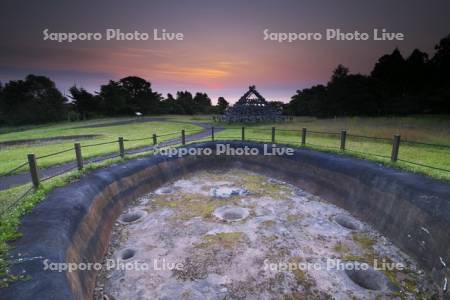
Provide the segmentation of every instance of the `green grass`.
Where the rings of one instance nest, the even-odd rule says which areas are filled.
[[[93,144],[111,141],[116,141],[120,135],[126,139],[137,139],[151,137],[153,133],[159,135],[173,132],[177,132],[181,133],[181,129],[186,129],[191,134],[202,131],[200,127],[194,125],[183,123],[161,122],[152,122],[134,123],[115,126],[84,128],[75,128],[79,127],[124,120],[127,119],[101,119],[99,120],[76,122],[67,122],[29,128],[19,131],[13,131],[13,128],[3,129],[3,132],[8,131],[8,133],[0,134],[0,142],[7,141],[26,139],[46,138],[59,136],[80,135],[93,134],[101,136],[91,139],[80,140],[81,145]],[[0,150],[0,175],[25,162],[28,153],[33,153],[37,156],[43,156],[63,150],[68,149],[73,149],[74,140],[59,141],[55,141],[39,143],[32,143],[25,145],[19,145],[4,147]],[[83,157],[87,158],[109,153],[118,152],[118,143],[113,143],[94,147],[82,148]],[[59,155],[43,158],[38,160],[38,167],[46,167],[74,160],[75,155],[74,151],[69,151]],[[127,150],[152,144],[151,139],[137,141],[125,141],[125,147]],[[180,133],[168,136],[159,137],[158,142],[180,137]],[[28,166],[25,166],[17,172],[26,170]],[[170,118],[174,121],[183,121],[176,118]]]
[[[450,170],[450,148],[411,144],[405,141],[417,141],[425,143],[450,145],[450,116],[418,116],[414,117],[392,118],[352,118],[320,119],[305,117],[296,117],[293,121],[273,124],[255,124],[251,125],[245,124],[245,139],[252,140],[271,142],[271,127],[276,126],[276,142],[293,145],[299,147],[301,139],[301,128],[307,128],[306,148],[347,155],[375,161],[398,168],[427,175],[438,179],[450,182],[450,172],[438,170],[416,164],[426,165],[436,168]],[[241,124],[228,125],[219,123],[215,126],[224,126],[226,130],[215,134],[216,139],[241,139]],[[402,140],[399,152],[399,161],[395,163],[389,162],[392,149],[392,138],[394,134],[400,134]],[[343,128],[348,132],[346,151],[340,151],[340,132]],[[385,138],[389,140],[378,140],[355,137],[350,135],[358,135]],[[337,133],[335,134],[318,134],[311,131]],[[297,130],[295,131],[282,131],[284,130]]]
[[[181,122],[188,122],[207,123],[211,123],[212,121],[213,115],[165,115],[164,118],[166,118],[169,120],[175,120]]]

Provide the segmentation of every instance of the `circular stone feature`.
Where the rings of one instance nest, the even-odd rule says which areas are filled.
[[[119,219],[120,222],[123,223],[132,223],[137,221],[144,217],[146,214],[146,212],[142,210],[136,210],[129,212],[122,215]]]
[[[174,192],[174,189],[169,187],[162,187],[155,191],[158,194],[170,194]]]
[[[351,230],[359,230],[360,228],[360,226],[356,223],[349,217],[346,215],[337,215],[335,218],[336,223],[337,223],[343,227],[344,227]]]
[[[393,290],[393,287],[386,276],[381,272],[372,268],[373,267],[363,268],[361,267],[361,263],[357,262],[354,262],[352,267],[347,266],[345,272],[348,277],[355,283],[364,289],[382,291]]]
[[[248,209],[230,205],[228,206],[222,206],[215,209],[213,215],[222,220],[228,221],[230,222],[242,220],[248,217],[249,213]]]
[[[135,256],[136,252],[137,251],[131,248],[127,248],[122,250],[121,250],[118,255],[118,259],[119,258],[122,260],[126,260],[130,259]]]
[[[210,193],[213,197],[222,199],[229,198],[233,196],[243,196],[248,195],[249,191],[243,188],[233,187],[229,187],[223,186],[225,187],[215,187],[210,190]]]

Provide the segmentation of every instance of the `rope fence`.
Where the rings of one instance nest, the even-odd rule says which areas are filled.
[[[115,143],[117,143],[117,141],[110,141],[108,142],[104,142],[92,144],[84,145],[80,146],[83,148],[93,147],[103,145]]]
[[[361,135],[347,134],[347,136],[357,138],[364,139],[368,139],[384,141],[390,142],[393,140],[391,139],[379,137],[367,136]]]
[[[132,142],[137,141],[149,140],[153,138],[151,137],[143,137],[145,138],[130,139],[124,139],[124,141]]]
[[[450,174],[450,170],[449,169],[445,169],[431,166],[426,165],[415,162],[407,161],[409,160],[398,159],[398,161],[400,161],[415,165],[423,167],[425,167],[440,171],[449,172]]]
[[[44,182],[51,179],[66,173],[71,171],[77,168],[76,164],[75,166],[70,167],[54,174],[48,176],[40,180],[42,182]]]
[[[423,146],[447,149],[450,145],[425,143],[416,141],[405,140],[401,140],[400,135],[394,135],[392,139],[388,138],[349,134],[344,129],[340,132],[310,131],[305,128],[299,129],[286,129],[241,127],[240,130],[240,135],[223,135],[215,136],[214,127],[211,127],[209,136],[212,141],[219,140],[231,140],[254,141],[270,142],[274,144],[279,143],[284,143],[302,147],[323,148],[337,150],[343,153],[347,152],[378,157],[388,160],[394,163],[398,161],[442,172],[450,173],[450,170],[439,166],[432,166],[399,157],[400,144]],[[84,162],[91,163],[97,163],[105,160],[119,157],[123,158],[128,155],[154,151],[159,146],[165,146],[177,144],[186,145],[186,133],[198,133],[198,130],[183,130],[180,132],[171,132],[158,135],[154,134],[150,137],[127,139],[120,137],[117,140],[84,145],[75,143],[73,148],[65,149],[57,152],[39,156],[32,154],[27,154],[28,161],[19,165],[0,176],[9,176],[28,165],[31,177],[32,187],[12,202],[11,208],[34,189],[40,186],[41,183],[76,169],[81,170],[84,168]],[[67,165],[58,171],[41,179],[37,162],[38,160],[59,155],[70,151],[74,151],[75,163]],[[369,139],[375,141],[390,142],[390,156],[352,149],[348,149],[348,138],[354,138]],[[106,145],[115,143],[118,145],[118,152],[113,155],[109,154],[96,159],[95,157],[88,160],[83,159],[82,149],[92,147]],[[319,143],[311,142],[308,137],[310,135],[321,135],[337,137],[337,141],[335,145],[327,145]],[[153,145],[139,148],[131,149],[125,152],[125,142],[143,141],[144,140],[152,140]],[[192,135],[188,141],[191,142],[208,139],[208,135],[197,136]],[[281,135],[281,139],[277,139],[276,132],[292,132],[296,135]],[[178,137],[160,142],[158,144],[158,138],[171,136],[176,134]],[[257,136],[249,137],[256,132],[270,133],[270,139],[266,136]],[[236,131],[240,128],[232,128]],[[2,211],[0,215],[4,215]]]
[[[357,154],[368,155],[382,158],[386,159],[390,159],[392,157],[388,156],[379,154],[372,153],[359,151],[353,150],[351,150],[347,149],[348,152],[352,152]]]
[[[68,152],[73,150],[74,149],[71,148],[67,149],[53,153],[41,156],[36,157],[37,160],[40,159],[46,158],[54,156]]]
[[[25,166],[28,165],[28,162],[25,162],[17,166],[1,175],[0,176],[0,177],[4,176],[8,176],[14,173]]]
[[[415,145],[429,146],[434,147],[445,148],[449,148],[450,150],[450,145],[440,144],[425,143],[421,142],[405,140],[404,139],[403,143]]]
[[[306,144],[307,146],[311,146],[320,148],[322,147],[332,149],[339,149],[339,147],[325,145],[321,145],[307,142]]]
[[[329,135],[339,135],[340,133],[333,132],[329,132],[315,131],[308,131],[308,133],[316,134]]]
[[[163,137],[173,135],[177,135],[181,133],[177,132],[172,132],[170,133],[169,133],[157,135],[157,137]]]

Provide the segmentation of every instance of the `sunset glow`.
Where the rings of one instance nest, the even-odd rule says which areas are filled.
[[[67,90],[73,83],[92,91],[98,91],[101,84],[130,75],[140,76],[150,81],[155,89],[163,93],[175,93],[179,90],[203,91],[208,93],[215,102],[220,95],[234,102],[251,83],[257,85],[265,95],[272,100],[288,101],[296,90],[328,81],[332,70],[340,63],[348,66],[351,72],[368,74],[379,56],[397,47],[407,55],[416,47],[432,53],[435,44],[450,26],[446,11],[447,1],[435,1],[432,8],[424,9],[424,1],[413,1],[406,7],[391,1],[364,2],[358,1],[331,2],[323,1],[250,1],[245,3],[234,1],[213,4],[209,1],[145,1],[136,6],[116,1],[110,1],[105,5],[98,2],[62,8],[62,4],[46,1],[35,3],[20,1],[7,1],[0,19],[2,33],[0,63],[0,81],[23,78],[26,74],[35,73],[52,77],[60,89]],[[386,28],[391,31],[404,33],[405,41],[297,41],[290,44],[264,40],[263,29],[269,29],[274,32],[323,32],[327,27],[340,28],[344,31],[371,31],[375,28]],[[104,33],[107,28],[116,28],[124,32],[138,31],[152,35],[154,29],[171,33],[183,33],[183,41],[156,41],[152,39],[145,41],[76,41],[69,43],[43,40],[43,29],[53,33],[66,32],[95,32]],[[396,18],[393,12],[397,10],[408,11],[403,18]],[[417,24],[427,24],[426,34]]]

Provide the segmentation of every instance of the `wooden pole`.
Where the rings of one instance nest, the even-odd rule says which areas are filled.
[[[214,143],[215,138],[214,131],[214,127],[211,127],[211,138]]]
[[[243,125],[242,130],[242,141],[245,141],[245,128]]]
[[[396,162],[398,160],[398,156],[400,143],[400,135],[394,135],[392,149],[391,160],[392,162]]]
[[[83,160],[82,156],[81,147],[80,143],[75,143],[74,146],[76,158],[78,169],[78,170],[82,170],[83,168]]]
[[[306,144],[306,134],[307,130],[306,128],[302,128],[301,144],[303,146],[307,145]]]
[[[38,169],[35,156],[34,154],[28,154],[28,160],[30,173],[33,185],[36,188],[38,188],[40,184],[39,172]]]
[[[157,135],[155,134],[154,133],[152,137],[153,139],[153,145],[156,145],[157,143]]]
[[[271,139],[273,144],[275,143],[275,127],[272,127],[272,135]]]
[[[347,133],[346,135],[346,130],[342,130],[341,133],[341,139],[340,150],[343,151],[345,150],[346,146],[346,139]]]
[[[119,151],[121,158],[124,158],[125,154],[124,141],[123,137],[119,137],[118,139],[119,147]]]
[[[185,137],[185,130],[183,129],[181,133],[181,141],[182,145],[185,145],[186,142]]]

